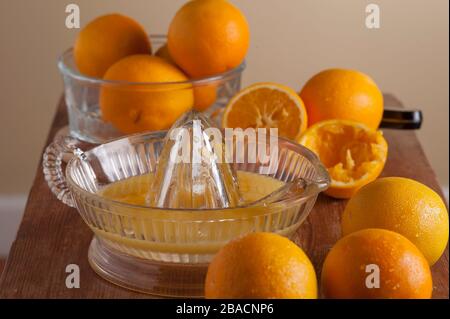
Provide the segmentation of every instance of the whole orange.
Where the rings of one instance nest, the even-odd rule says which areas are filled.
[[[193,77],[199,77],[208,76],[224,72],[237,66],[243,61],[249,46],[249,29],[246,19],[239,9],[226,0],[193,0],[187,2],[176,14],[170,24],[168,34],[168,46],[170,54],[176,63],[188,74]]]
[[[203,84],[201,85],[194,85],[193,89],[194,97],[194,109],[198,111],[203,111],[212,105],[216,101],[217,97],[217,84]],[[172,58],[169,53],[167,43],[158,49],[155,53],[155,55],[160,57],[173,64],[176,65],[175,61]]]
[[[170,55],[167,44],[164,44],[156,51],[154,55],[164,59],[168,62],[175,65],[177,64],[175,63]]]
[[[374,81],[368,76],[358,71],[342,69],[327,69],[315,75],[305,84],[300,93],[308,114],[309,126],[321,121],[331,119],[338,119],[351,120],[362,123],[373,129],[377,129],[381,121],[383,113],[383,97],[381,92]]]
[[[112,64],[127,56],[135,54],[151,54],[151,45],[148,37],[143,27],[131,18],[118,14],[109,14],[97,18],[85,26],[79,33],[76,40],[74,48],[74,57],[77,68],[83,74],[94,77],[101,78]]]
[[[209,265],[205,283],[205,298],[301,298],[310,299],[317,298],[317,285],[315,272],[313,266],[303,250],[288,239],[277,234],[259,232],[250,234],[230,242],[220,250]]]
[[[178,82],[187,81],[186,76],[175,66],[158,57],[147,55],[132,55],[121,60],[110,67],[104,76],[104,80],[133,82],[135,84],[113,83],[107,83],[102,86],[100,94],[100,106],[103,119],[113,124],[117,129],[126,134],[155,130],[168,129],[180,115],[192,108],[193,102],[193,96],[192,87],[186,83],[159,85],[157,83]],[[155,83],[146,85],[142,82]]]
[[[346,299],[363,298],[431,298],[432,292],[432,278],[430,269],[427,261],[419,249],[406,238],[399,234],[391,231],[379,229],[365,229],[346,236],[339,240],[327,255],[322,268],[321,281],[322,291],[325,297]]]
[[[204,84],[206,85],[202,85],[194,86],[193,90],[194,94],[194,109],[198,111],[204,111],[214,104],[217,98],[217,85],[213,84]]]
[[[379,228],[386,229],[400,233],[411,241],[420,249],[431,265],[438,260],[446,248],[449,236],[449,220],[446,205],[439,195],[427,186],[411,179],[400,177],[385,177],[377,180],[361,188],[348,202],[342,216],[342,231],[344,235],[366,228]]]

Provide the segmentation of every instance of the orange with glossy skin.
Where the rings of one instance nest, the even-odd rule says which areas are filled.
[[[389,177],[379,179],[360,189],[349,201],[342,216],[342,231],[344,235],[366,228],[381,228],[390,230],[400,233],[411,241],[420,249],[431,265],[435,263],[443,253],[447,245],[449,234],[449,222],[447,209],[445,204],[438,194],[425,185],[411,179],[399,177]]]
[[[230,242],[218,252],[209,266],[205,283],[205,298],[296,298],[313,299],[317,298],[317,285],[315,271],[310,261],[302,249],[286,238],[273,233],[260,233],[250,234]]]
[[[174,123],[176,119],[193,106],[193,94],[191,86],[187,84],[173,84],[164,86],[140,84],[127,85],[123,84],[104,84],[101,89],[100,96],[100,106],[103,119],[112,124],[123,133],[129,134],[147,131],[168,129]],[[149,55],[132,55],[121,60],[109,68],[105,75],[104,80],[135,82],[150,82],[161,83],[186,81],[187,79],[183,72],[163,59]]]
[[[188,74],[193,77],[201,77],[213,75],[227,71],[239,65],[244,59],[249,46],[249,29],[246,19],[239,9],[226,0],[193,0],[186,3],[176,14],[171,22],[168,33],[168,46],[170,54],[176,63]]]
[[[387,157],[388,148],[387,143],[380,131],[375,131],[360,123],[344,120],[328,120],[317,123],[306,130],[301,137],[299,142],[316,153],[327,169],[330,175],[331,181],[329,188],[324,192],[328,195],[337,198],[349,198],[355,194],[358,189],[376,179],[381,173],[384,167]]]
[[[359,298],[383,298],[416,299],[431,298],[432,292],[432,278],[430,269],[426,259],[416,246],[407,239],[401,235],[391,231],[379,229],[368,229],[356,232],[344,237],[337,242],[328,254],[323,265],[321,279],[322,292],[326,298],[354,299]],[[372,284],[376,284],[376,277],[379,278],[379,288],[373,288]],[[376,270],[370,265],[376,265],[379,269],[378,277]]]
[[[320,121],[332,119],[338,119],[351,120],[362,123],[373,129],[377,129],[381,121],[383,113],[383,97],[381,92],[374,81],[368,76],[360,72],[354,70],[338,69],[329,69],[321,72],[312,77],[304,86],[301,91],[300,95],[305,104],[308,113],[309,125],[313,125]]]
[[[204,84],[206,85],[195,86],[193,87],[194,99],[194,109],[198,111],[203,111],[212,105],[213,105],[217,98],[217,85],[213,84]],[[158,49],[155,53],[155,55],[160,57],[173,64],[176,65],[175,61],[174,61],[170,55],[167,44],[165,44]]]
[[[135,54],[151,54],[151,46],[150,41],[143,27],[131,18],[118,14],[109,14],[97,18],[85,26],[79,33],[74,46],[74,58],[78,69],[82,74],[94,77],[101,78],[109,67],[124,57]]]

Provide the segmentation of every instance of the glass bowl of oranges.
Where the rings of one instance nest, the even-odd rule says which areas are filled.
[[[114,67],[109,69],[102,78],[82,74],[77,67],[75,49],[70,49],[63,53],[59,59],[58,66],[64,82],[65,101],[68,113],[70,135],[82,141],[98,144],[126,135],[148,131],[164,130],[170,127],[179,116],[191,108],[204,112],[209,116],[214,117],[241,88],[241,75],[245,68],[245,61],[232,69],[212,76],[206,76],[193,79],[188,78],[179,70],[169,66],[164,55],[168,54],[166,44],[167,36],[159,35],[150,36],[151,45],[156,49],[156,55],[139,54],[129,56],[116,63]],[[149,81],[128,81],[116,79],[129,77],[142,78],[158,77],[171,80],[163,81],[156,79]],[[156,69],[157,76],[148,75],[148,69]]]

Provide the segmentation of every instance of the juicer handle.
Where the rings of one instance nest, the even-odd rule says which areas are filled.
[[[74,138],[69,136],[57,136],[53,142],[48,145],[43,155],[43,173],[49,187],[53,194],[61,201],[65,204],[71,207],[76,207],[75,201],[73,199],[66,181],[64,170],[65,166],[74,155],[80,154],[84,153],[76,146],[81,142]]]

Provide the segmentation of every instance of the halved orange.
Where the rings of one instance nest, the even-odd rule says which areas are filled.
[[[264,82],[266,83],[256,83],[242,90],[230,100],[224,112],[222,123],[223,128],[278,128],[278,135],[292,139],[297,141],[300,136],[307,127],[307,114],[303,102],[297,93],[292,89],[281,84]]]
[[[387,143],[383,136],[381,131],[376,131],[360,123],[346,120],[328,120],[317,123],[306,130],[300,139],[300,143],[315,152],[327,169],[330,175],[331,181],[330,187],[327,189],[326,194],[338,198],[349,198],[361,187],[376,179],[381,173],[384,167],[386,161],[388,149]]]

